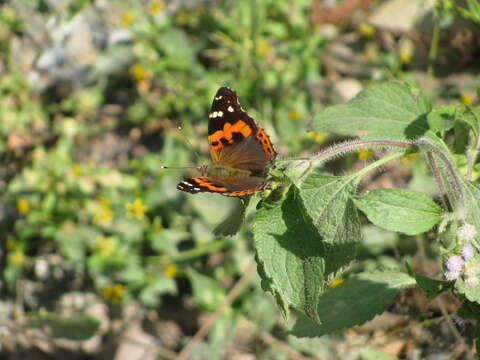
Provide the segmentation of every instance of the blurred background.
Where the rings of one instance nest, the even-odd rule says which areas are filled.
[[[480,6],[477,1],[373,0],[155,0],[133,1],[77,0],[1,1],[0,26],[0,229],[1,250],[0,353],[6,359],[174,359],[179,353],[192,359],[331,359],[450,358],[456,334],[438,319],[442,310],[413,290],[397,301],[390,311],[363,326],[320,338],[301,339],[288,335],[287,326],[270,294],[263,292],[253,268],[254,254],[248,220],[235,237],[214,236],[213,230],[237,204],[238,200],[211,194],[192,196],[178,191],[175,184],[186,175],[183,171],[163,170],[160,165],[185,166],[209,162],[206,134],[209,108],[216,89],[224,84],[235,89],[244,108],[267,130],[281,156],[308,155],[341,138],[309,130],[313,117],[326,106],[348,101],[364,87],[376,82],[399,80],[423,89],[437,104],[475,104],[480,83]],[[400,256],[420,257],[427,272],[435,274],[439,266],[418,249],[419,240],[364,225],[365,240],[357,263],[348,271],[400,266]],[[423,162],[411,155],[364,180],[363,189],[389,186],[408,187],[433,195],[436,190]],[[366,149],[327,166],[332,173],[341,174],[362,166],[376,155]],[[232,296],[225,310],[214,314],[240,279],[242,288]],[[184,348],[203,325],[211,321],[209,330],[199,335],[195,347]],[[464,157],[458,156],[459,167],[466,164]]]

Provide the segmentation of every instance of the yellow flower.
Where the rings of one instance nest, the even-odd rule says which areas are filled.
[[[334,287],[343,283],[344,281],[344,279],[340,277],[337,277],[333,279],[329,282],[328,287]]]
[[[321,143],[327,135],[327,134],[322,132],[316,131],[312,131],[307,133],[307,137],[314,140],[319,143]]]
[[[289,117],[293,120],[298,120],[300,118],[300,114],[299,112],[295,110],[291,110],[289,113]]]
[[[100,211],[93,219],[93,223],[97,225],[109,225],[113,218],[113,212],[110,208],[109,204],[109,200],[103,197],[102,197],[98,200],[100,207]]]
[[[113,249],[112,241],[112,237],[108,237],[102,236],[104,237],[99,237],[97,240],[97,245],[100,253],[102,257],[107,257],[112,253]]]
[[[148,7],[148,11],[152,14],[154,14],[158,12],[164,8],[165,6],[164,2],[160,0],[151,0]]]
[[[178,269],[176,264],[170,264],[165,268],[164,273],[165,275],[170,278],[174,278],[176,276]]]
[[[17,250],[17,251],[14,252],[10,254],[10,259],[12,263],[17,265],[21,265],[24,263],[25,259],[23,252]]]
[[[362,36],[366,37],[370,37],[375,34],[375,28],[369,24],[365,22],[361,22],[363,23],[360,23],[357,29],[358,33]]]
[[[464,91],[462,91],[460,95],[461,102],[466,105],[467,105],[471,106],[473,102],[473,99],[471,95]]]
[[[121,15],[121,22],[123,26],[127,27],[131,25],[133,23],[134,19],[134,15],[132,11],[123,11]]]
[[[108,285],[104,287],[101,291],[101,295],[104,299],[108,300],[112,303],[115,304],[119,302],[123,296],[124,293],[124,289],[123,285],[119,284],[115,284],[113,285]]]
[[[410,162],[417,157],[418,157],[419,154],[417,153],[410,153],[408,154],[407,154],[401,158],[401,162],[404,164],[406,164]]]
[[[357,152],[360,160],[365,160],[371,157],[372,155],[373,154],[371,149],[361,148],[362,149],[357,149]]]
[[[135,64],[130,67],[130,73],[133,77],[136,82],[139,82],[144,81],[147,75],[147,70],[142,66],[138,64]]]
[[[134,217],[140,220],[144,219],[145,215],[145,213],[148,209],[148,207],[147,206],[143,204],[142,200],[140,198],[136,198],[133,203],[129,203],[125,205],[128,211],[128,216]]]
[[[17,208],[18,212],[20,215],[24,215],[27,214],[30,208],[29,204],[27,200],[23,198],[19,198],[17,201]]]
[[[77,177],[81,175],[82,169],[82,165],[80,164],[73,164],[75,165],[71,166],[70,170],[73,175],[73,176]]]
[[[400,61],[404,64],[408,64],[411,60],[412,56],[412,52],[411,49],[404,47],[406,48],[401,48],[399,52]]]
[[[268,42],[264,39],[261,39],[257,41],[256,45],[256,49],[257,55],[262,56],[266,54],[269,48],[269,46]]]

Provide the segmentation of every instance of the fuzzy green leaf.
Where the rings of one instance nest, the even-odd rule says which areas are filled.
[[[415,279],[404,273],[389,271],[378,273],[363,273],[348,279],[343,283],[328,290],[320,299],[318,305],[318,313],[323,322],[321,326],[306,317],[300,314],[295,323],[291,331],[293,335],[300,337],[314,337],[324,335],[340,329],[362,324],[371,319],[378,314],[382,313],[395,297],[399,291],[415,284]]]
[[[444,106],[439,106],[432,109],[432,111],[428,113],[427,117],[427,121],[430,129],[434,132],[445,131],[450,129],[454,126],[456,118],[457,106],[451,105],[442,105]]]
[[[262,278],[262,286],[273,294],[281,308],[285,310],[291,305],[302,311],[310,317],[318,321],[316,314],[316,306],[325,281],[325,248],[321,237],[308,216],[298,195],[298,189],[292,185],[284,201],[271,206],[265,206],[259,209],[254,218],[254,237],[257,254],[257,261],[259,265],[259,273]]]
[[[377,189],[369,192],[362,196],[358,196],[354,198],[355,205],[366,214],[369,220],[376,225],[387,230],[402,232],[408,235],[413,235],[425,232],[440,221],[441,215],[441,207],[424,194],[416,191],[404,189]]]
[[[469,125],[474,133],[477,137],[480,136],[480,106],[472,107],[466,105],[462,105],[459,109],[457,113],[457,117],[462,120]]]
[[[408,263],[406,263],[407,271],[411,277],[415,278],[417,284],[421,289],[425,291],[429,300],[432,300],[438,295],[442,292],[447,290],[451,287],[451,282],[433,279],[422,275],[415,272]]]
[[[325,270],[327,275],[336,272],[355,258],[358,243],[362,237],[360,229],[360,224],[355,206],[350,198],[355,192],[358,179],[354,176],[339,177],[323,175],[317,172],[312,172],[301,186],[300,196],[307,212],[320,235],[325,247],[327,255],[325,264],[326,268]]]
[[[325,176],[314,171],[302,184],[300,189],[292,185],[284,201],[270,206],[264,205],[257,213],[254,220],[254,235],[257,252],[257,259],[263,287],[274,295],[284,312],[290,305],[302,311],[317,322],[321,320],[316,312],[316,306],[319,297],[323,291],[326,277],[337,272],[355,258],[357,242],[361,239],[360,227],[355,208],[350,198],[356,187],[356,177],[343,177]]]
[[[349,135],[365,136],[371,138],[396,139],[401,140],[417,138],[425,134],[429,130],[424,107],[416,100],[407,86],[394,81],[370,86],[361,91],[357,96],[345,104],[330,107],[321,112],[315,119],[314,130]]]

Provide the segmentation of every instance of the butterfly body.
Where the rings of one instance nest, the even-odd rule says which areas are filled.
[[[238,102],[236,92],[227,87],[220,87],[215,95],[209,115],[208,137],[211,158],[213,164],[207,167],[202,167],[201,176],[183,180],[177,185],[177,189],[191,193],[208,192],[219,193],[226,196],[242,196],[263,190],[266,185],[264,179],[258,176],[263,172],[268,164],[274,159],[277,154],[266,132],[243,110]]]

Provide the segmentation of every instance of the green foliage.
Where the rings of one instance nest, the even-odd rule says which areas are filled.
[[[385,83],[368,87],[347,103],[331,107],[321,112],[316,116],[314,126],[315,130],[349,135],[366,136],[370,138],[409,140],[425,135],[428,129],[428,124],[425,116],[428,111],[421,102],[421,98],[415,99],[408,86],[398,83]]]
[[[317,311],[323,322],[321,325],[300,314],[291,331],[295,336],[321,336],[343,328],[359,325],[371,319],[378,314],[382,313],[400,290],[413,286],[415,284],[415,280],[406,274],[392,271],[385,271],[381,273],[363,273],[348,279],[343,283],[328,290],[321,298],[317,305]]]
[[[86,314],[80,313],[73,314],[69,316],[64,316],[49,312],[42,311],[35,314],[31,314],[28,320],[31,327],[40,328],[49,336],[53,338],[59,338],[76,341],[80,341],[87,340],[94,336],[99,328],[100,324],[99,320],[92,316]]]
[[[427,196],[419,192],[405,189],[377,189],[369,192],[362,196],[355,197],[354,201],[356,206],[365,213],[370,221],[376,225],[387,230],[397,231],[410,235],[414,235],[422,233],[428,230],[440,221],[441,215],[441,208]]]

